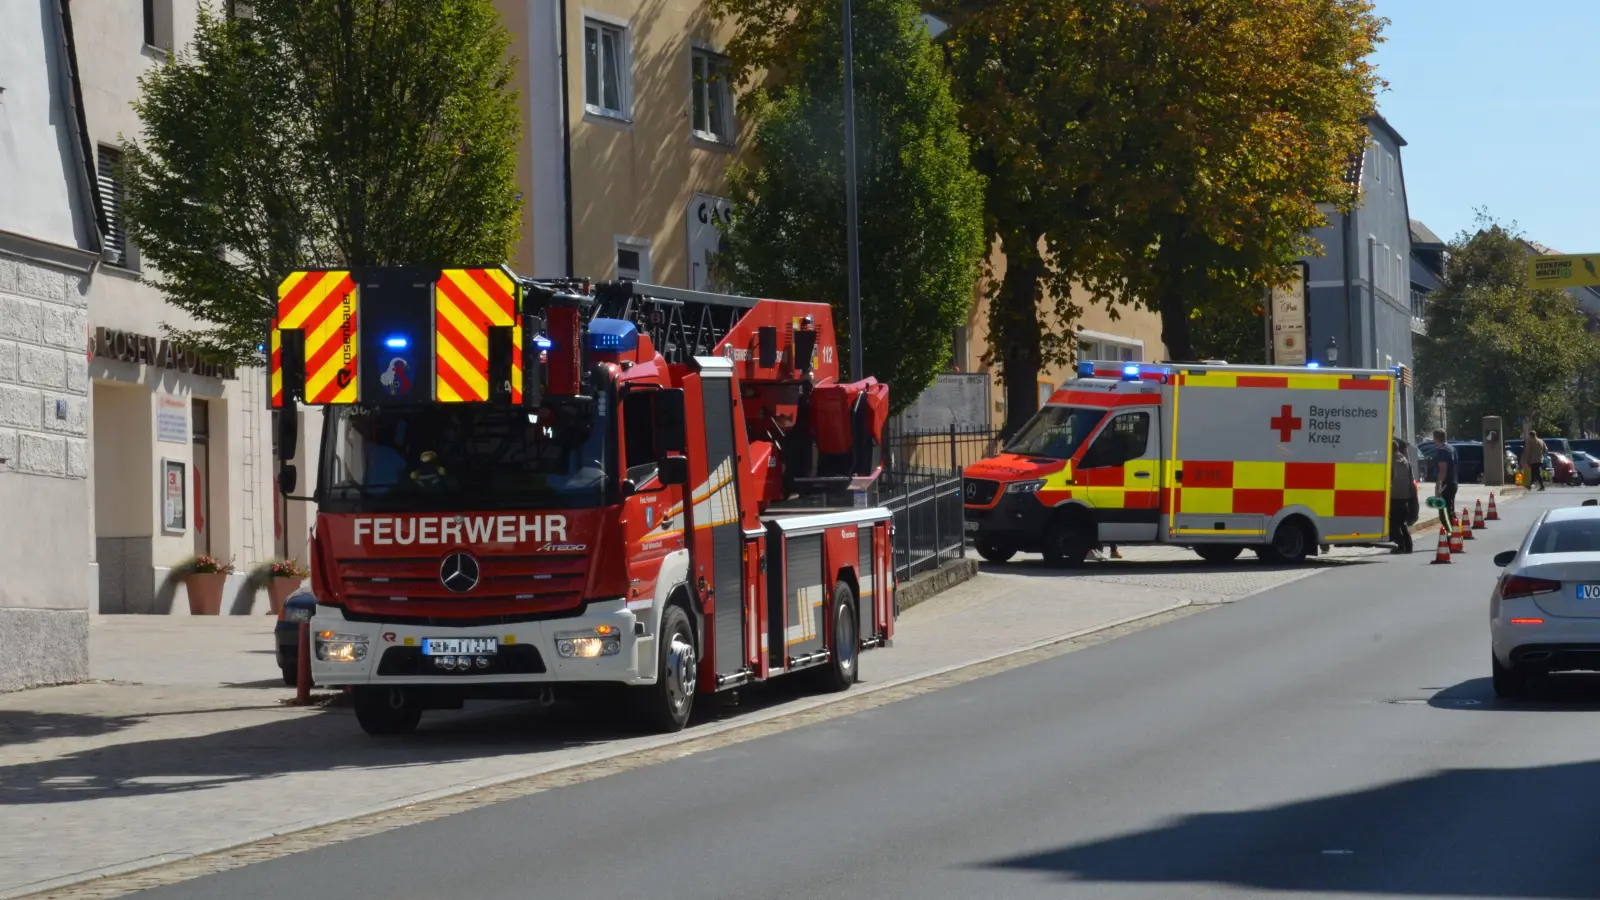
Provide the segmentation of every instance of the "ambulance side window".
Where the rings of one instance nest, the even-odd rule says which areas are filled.
[[[1109,422],[1086,453],[1081,464],[1083,468],[1115,467],[1144,456],[1148,447],[1150,414],[1145,412],[1119,414]]]

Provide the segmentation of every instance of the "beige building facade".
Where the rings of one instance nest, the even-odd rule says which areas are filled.
[[[524,196],[524,231],[512,268],[537,277],[573,276],[607,280],[620,277],[690,289],[713,289],[709,261],[718,246],[717,220],[730,214],[725,175],[739,145],[739,127],[729,83],[720,76],[729,29],[714,24],[700,0],[664,0],[647,4],[628,0],[496,0],[503,20],[512,33],[525,136],[518,173]]]

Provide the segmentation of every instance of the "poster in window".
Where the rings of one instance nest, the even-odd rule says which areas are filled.
[[[186,484],[187,464],[181,460],[162,459],[163,531],[181,533],[185,531],[187,526],[187,497]]]

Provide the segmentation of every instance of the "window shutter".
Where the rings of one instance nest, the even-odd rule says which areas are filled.
[[[105,208],[107,231],[104,237],[104,256],[107,261],[118,267],[126,267],[128,262],[127,243],[121,208],[123,197],[122,185],[115,170],[120,161],[120,151],[100,146],[98,162],[98,179],[101,198]]]

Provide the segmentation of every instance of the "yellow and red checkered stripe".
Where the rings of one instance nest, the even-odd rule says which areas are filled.
[[[511,403],[522,403],[522,329],[518,327],[518,294],[516,283],[504,269],[454,269],[443,271],[437,285],[435,303],[436,325],[436,398],[442,402],[485,401],[489,399],[489,328],[512,326]]]
[[[359,328],[354,281],[347,271],[302,271],[291,274],[280,283],[278,293],[278,323],[274,330],[274,360],[280,357],[277,330],[303,330],[305,337],[305,401],[310,404],[354,404],[358,397],[358,343]],[[281,371],[274,365],[274,405],[281,405]]]
[[[1181,372],[1178,376],[1179,387],[1250,388],[1269,388],[1307,390],[1349,390],[1388,391],[1392,389],[1393,377],[1386,374],[1361,374],[1357,375],[1339,374],[1253,374],[1230,372]]]
[[[1207,461],[1185,460],[1177,465],[1183,476],[1175,493],[1178,513],[1275,515],[1287,506],[1303,506],[1321,517],[1384,518],[1388,511],[1388,472],[1386,463],[1347,463],[1263,461]]]

